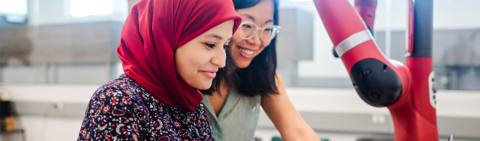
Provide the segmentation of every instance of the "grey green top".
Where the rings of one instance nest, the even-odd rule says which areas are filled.
[[[258,120],[260,108],[261,96],[248,97],[238,94],[238,92],[233,89],[231,89],[227,96],[227,98],[224,106],[218,117],[216,115],[208,99],[207,95],[204,95],[204,100],[201,102],[205,104],[207,117],[212,131],[213,138],[217,141],[254,141],[254,135]]]

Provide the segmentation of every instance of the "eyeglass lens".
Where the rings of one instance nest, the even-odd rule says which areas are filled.
[[[257,30],[257,26],[255,24],[251,23],[243,23],[240,27],[238,31],[241,38],[242,37],[244,39],[248,39],[252,38],[255,34]],[[277,27],[273,25],[269,25],[262,28],[261,29],[260,33],[258,34],[262,40],[267,41],[268,41],[274,38],[276,35],[278,31]]]

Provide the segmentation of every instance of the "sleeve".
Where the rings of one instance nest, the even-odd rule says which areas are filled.
[[[82,125],[79,134],[78,141],[107,140],[122,140],[126,141],[133,140],[143,140],[139,128],[141,122],[134,110],[134,103],[131,98],[120,90],[110,89],[109,90],[97,91],[92,97],[86,110]]]

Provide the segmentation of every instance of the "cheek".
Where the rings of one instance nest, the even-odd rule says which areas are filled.
[[[241,42],[239,41],[245,40],[241,38],[238,31],[236,32],[232,35],[231,41],[230,39],[230,43]]]
[[[193,73],[190,75],[194,75],[205,66],[208,64],[211,57],[210,56],[207,52],[201,51],[197,51],[193,53],[188,55],[187,58],[184,59],[186,60],[185,63],[186,65],[183,67],[188,68],[189,68],[189,72]]]
[[[236,51],[236,46],[235,46],[232,44],[230,44],[230,47],[229,52],[226,53],[231,53],[228,55],[232,56],[236,56],[234,54]],[[229,59],[228,57],[227,59]]]
[[[189,70],[188,66],[190,66],[186,63],[188,62],[186,58],[183,57],[185,56],[178,56],[177,58],[176,56],[175,65],[176,69],[179,74],[186,80],[188,73],[187,69],[188,70]]]
[[[187,52],[189,53],[182,54],[176,57],[175,64],[177,70],[180,75],[186,80],[187,80],[197,73],[195,72],[198,71],[198,60],[194,59],[196,58],[193,53]]]
[[[236,32],[232,37],[230,41],[230,46],[233,46],[231,47],[235,46],[236,48],[236,45],[240,44],[241,42],[245,41],[245,40],[241,38],[238,34],[238,32]],[[233,51],[233,48],[232,49]]]
[[[191,61],[194,63],[196,68],[201,68],[201,67],[206,65],[206,63],[207,65],[210,59],[210,55],[206,53],[198,53],[196,54],[195,55],[195,56],[192,55]]]
[[[266,49],[266,47],[271,43],[269,42],[263,42],[261,46],[262,46],[257,52],[256,51],[254,56],[257,56],[258,55]]]

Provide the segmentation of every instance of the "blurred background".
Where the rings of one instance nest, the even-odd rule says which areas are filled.
[[[116,55],[116,48],[119,43],[121,29],[130,9],[139,0],[0,0],[0,97],[5,101],[11,101],[14,111],[7,111],[8,107],[0,107],[0,118],[6,119],[15,126],[3,127],[0,131],[0,141],[53,141],[76,140],[88,101],[98,87],[123,73],[120,61]],[[320,19],[312,0],[280,0],[280,24],[282,28],[277,41],[278,70],[287,89],[287,93],[297,110],[323,141],[356,141],[372,139],[381,139],[388,140],[393,138],[393,124],[387,108],[374,108],[362,101],[356,93],[341,60],[332,55],[332,44]],[[453,134],[456,141],[480,141],[480,17],[479,0],[434,0],[433,56],[435,76],[437,84],[437,106],[438,126],[441,140],[445,140],[448,135]],[[378,0],[374,31],[376,43],[386,56],[404,63],[405,59],[407,4],[405,0]],[[257,128],[256,138],[266,141],[280,135],[267,116],[262,112]],[[14,118],[5,118],[1,112],[14,114]]]

